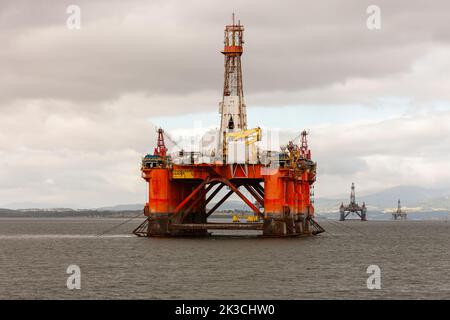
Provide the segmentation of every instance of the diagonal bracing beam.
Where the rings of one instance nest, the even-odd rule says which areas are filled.
[[[203,194],[205,195],[211,190],[213,186],[214,186],[219,182],[213,181],[203,190],[202,189],[202,194],[194,200],[194,201],[185,211],[186,214],[192,211],[192,210],[203,198]]]
[[[226,184],[228,186],[250,207],[255,214],[260,215],[261,215],[261,213],[257,207],[240,192],[239,189],[228,180],[223,178],[221,178],[222,183]]]
[[[262,198],[264,198],[264,188],[259,184],[261,183],[256,182],[251,184],[255,190],[259,193]]]
[[[201,191],[206,184],[210,182],[211,181],[205,180],[190,193],[183,201],[179,203],[177,207],[175,208],[174,213],[177,214],[197,193]]]
[[[207,217],[214,212],[226,199],[230,197],[233,192],[237,194],[252,210],[256,215],[261,215],[260,210],[238,190],[240,184],[235,185],[228,180],[221,177],[217,178],[207,179],[200,184],[175,208],[174,213],[175,214],[179,213],[187,204],[190,200],[194,198],[198,193],[204,191],[203,189],[206,184],[210,184],[207,188],[208,192],[212,189],[212,184],[221,183],[222,185],[217,188],[208,198],[205,202],[209,202],[220,190],[224,185],[228,186],[231,190],[207,213]],[[182,222],[189,212],[201,199],[199,196],[187,209],[183,214]]]
[[[256,192],[251,185],[244,184],[243,186],[249,191],[259,204],[263,207],[264,205],[264,201],[259,194],[259,193]]]
[[[211,194],[206,200],[205,202],[205,206],[210,202],[225,185],[226,184],[220,184]]]
[[[208,217],[213,213],[231,196],[234,192],[233,190],[230,190],[221,200],[214,205],[214,207],[209,210],[206,215]]]

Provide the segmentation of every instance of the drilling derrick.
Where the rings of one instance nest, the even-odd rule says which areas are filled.
[[[396,211],[392,213],[392,217],[395,221],[396,220],[400,218],[400,220],[405,220],[407,219],[407,215],[406,211],[404,211],[401,207],[400,198],[398,201],[398,206]]]
[[[316,163],[311,160],[311,155],[306,138],[306,130],[302,134],[301,147],[292,141],[280,151],[267,150],[262,152],[257,146],[263,131],[259,128],[248,129],[246,110],[244,101],[241,58],[243,51],[243,36],[244,28],[239,21],[236,23],[233,16],[232,24],[225,26],[223,55],[225,68],[223,94],[219,109],[220,117],[220,128],[217,149],[213,159],[209,161],[200,153],[198,158],[191,156],[190,162],[179,161],[182,154],[194,155],[194,151],[184,150],[176,155],[168,155],[168,151],[164,143],[164,133],[162,129],[158,130],[158,139],[154,154],[145,156],[142,161],[142,176],[148,186],[148,200],[144,208],[144,215],[148,218],[133,232],[140,236],[201,236],[208,235],[210,230],[218,229],[235,230],[258,230],[265,236],[291,236],[312,235],[324,232],[323,228],[314,221],[314,209],[311,191],[316,178]],[[243,201],[255,215],[245,223],[237,222],[224,223],[208,222],[208,218],[233,194]],[[244,195],[243,190],[247,191],[249,196]],[[266,159],[264,163],[259,159]]]
[[[346,220],[349,215],[353,213],[360,217],[361,221],[366,221],[367,219],[366,215],[367,211],[364,201],[362,206],[360,206],[357,202],[356,204],[355,187],[353,182],[351,186],[350,202],[349,204],[345,206],[342,202],[340,208],[340,221],[342,221]]]
[[[224,84],[222,100],[219,105],[219,112],[221,115],[219,151],[222,149],[221,145],[223,141],[223,137],[226,133],[246,130],[247,128],[243,89],[242,75],[241,58],[243,51],[243,35],[244,27],[239,23],[235,25],[234,13],[233,15],[232,24],[225,27],[224,36],[224,48],[222,52],[224,55]]]
[[[224,36],[224,48],[222,52],[224,56],[224,84],[222,100],[219,104],[219,114],[221,115],[219,136],[218,143],[218,160],[224,163],[254,163],[257,161],[256,148],[253,143],[260,140],[261,132],[258,128],[247,130],[247,119],[246,108],[244,100],[242,70],[241,61],[241,57],[243,53],[243,37],[244,27],[240,24],[240,20],[236,25],[233,13],[232,20],[232,24],[225,27]],[[249,142],[252,136],[256,136],[258,140]]]

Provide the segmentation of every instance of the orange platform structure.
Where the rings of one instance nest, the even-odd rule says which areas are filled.
[[[256,144],[261,140],[262,130],[258,128],[248,129],[242,82],[241,56],[243,52],[243,36],[244,28],[239,22],[235,23],[233,14],[233,23],[225,27],[224,48],[222,52],[225,58],[225,74],[223,95],[219,110],[221,116],[220,129],[217,133],[217,142],[206,158],[198,156],[195,152],[181,151],[171,156],[164,142],[164,130],[158,129],[158,144],[153,154],[146,155],[142,161],[142,176],[148,185],[148,200],[144,209],[146,220],[133,232],[140,236],[201,236],[210,234],[208,230],[217,229],[250,230],[260,230],[262,236],[288,236],[315,235],[325,230],[314,221],[314,209],[311,191],[316,178],[316,163],[312,160],[306,137],[306,131],[301,132],[301,146],[291,141],[279,150],[261,150]],[[253,213],[255,219],[248,223],[234,222],[208,222],[208,218],[233,194],[244,202]]]

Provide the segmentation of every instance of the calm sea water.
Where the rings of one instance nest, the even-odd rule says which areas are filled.
[[[450,223],[443,221],[320,221],[327,232],[316,237],[281,239],[257,239],[253,237],[224,237],[219,235],[200,239],[174,239],[140,238],[130,235],[131,230],[139,224],[139,220],[130,221],[102,236],[97,235],[125,221],[120,219],[4,219],[0,220],[0,299],[135,299],[335,299],[388,299],[393,298],[436,299],[450,299]],[[66,269],[71,263],[81,267],[81,290],[68,290]],[[381,290],[368,290],[366,284],[368,266],[374,264],[381,268]]]

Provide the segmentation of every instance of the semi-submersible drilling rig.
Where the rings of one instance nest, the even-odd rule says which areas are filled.
[[[310,197],[310,191],[316,178],[316,163],[312,161],[306,138],[306,131],[302,131],[300,147],[292,141],[280,151],[260,151],[256,145],[261,139],[261,128],[248,129],[246,110],[244,100],[241,61],[243,50],[243,24],[235,23],[233,14],[233,24],[225,26],[224,48],[222,52],[225,58],[225,73],[223,95],[220,107],[221,121],[217,139],[217,147],[210,154],[210,161],[204,161],[205,157],[194,157],[194,152],[181,151],[175,157],[168,154],[164,141],[164,133],[162,129],[158,129],[158,144],[153,154],[146,155],[142,161],[142,176],[148,184],[148,200],[144,208],[144,215],[148,218],[133,232],[140,236],[193,236],[209,235],[208,230],[215,229],[248,230],[261,230],[263,236],[293,236],[317,234],[325,230],[313,220],[314,214],[313,201]],[[208,217],[233,194],[236,194],[254,213],[254,222],[207,223]],[[239,190],[245,189],[255,199],[254,203]],[[191,153],[188,162],[177,159]],[[210,202],[215,204],[209,208]]]
[[[367,209],[364,201],[362,206],[361,206],[356,202],[355,187],[354,183],[352,183],[351,188],[350,202],[347,206],[342,203],[339,209],[340,213],[340,221],[345,221],[350,214],[356,214],[359,218],[360,216],[361,221],[366,221],[367,219]]]

